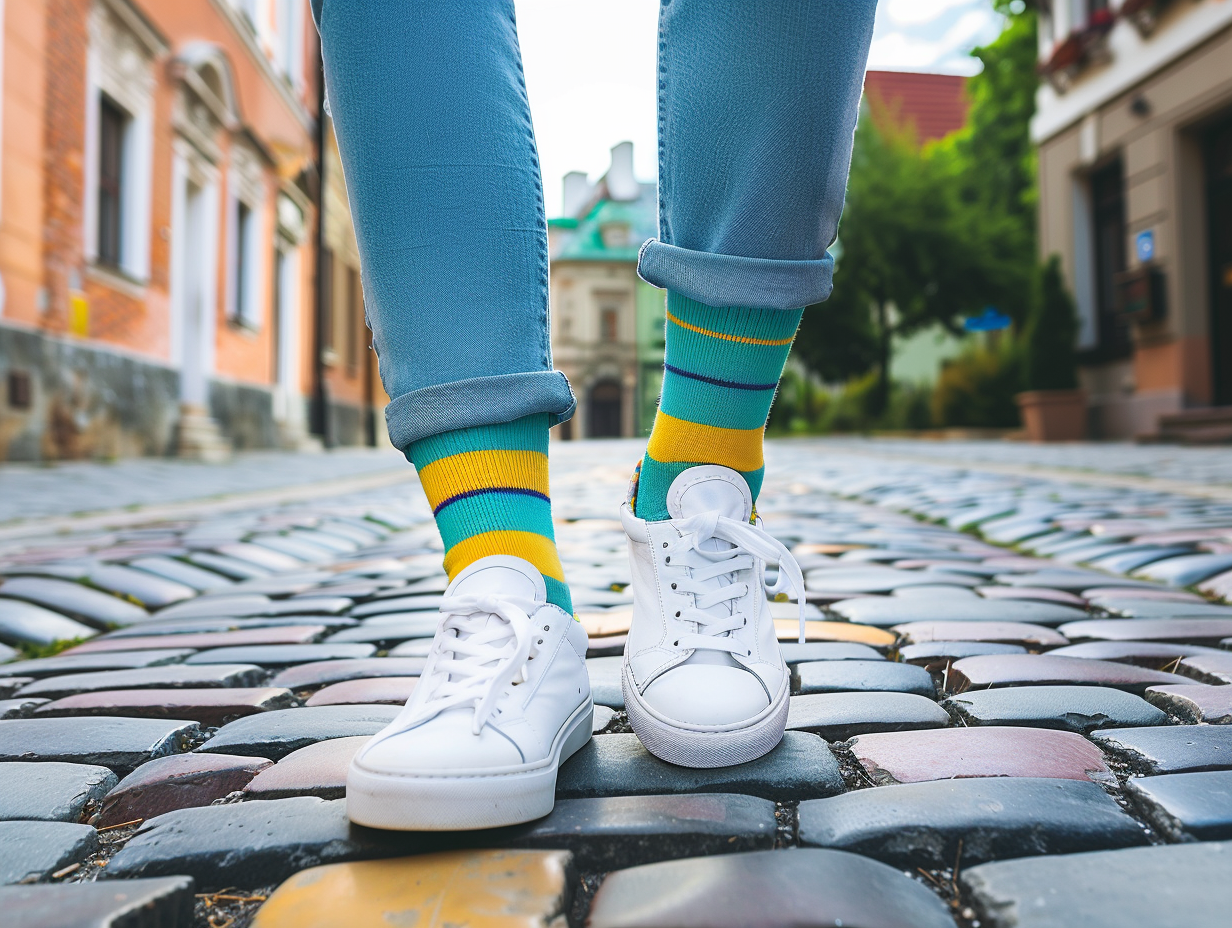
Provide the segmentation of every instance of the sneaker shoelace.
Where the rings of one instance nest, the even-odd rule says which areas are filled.
[[[696,515],[673,523],[683,536],[692,536],[686,548],[710,563],[706,566],[692,568],[692,575],[675,580],[672,588],[694,595],[694,606],[681,611],[680,618],[696,623],[699,631],[679,637],[673,644],[681,648],[752,654],[728,634],[748,624],[748,617],[735,609],[734,603],[749,592],[748,584],[734,582],[735,573],[753,568],[757,559],[778,566],[778,578],[768,590],[771,597],[791,589],[799,605],[799,641],[804,644],[806,626],[804,581],[800,567],[785,546],[757,526],[723,516],[716,511]],[[725,542],[733,547],[711,551],[701,546],[712,539]],[[717,615],[704,611],[726,602],[731,603],[728,615]],[[732,582],[715,583],[726,576],[732,576]]]
[[[424,690],[414,717],[415,721],[431,717],[446,709],[473,705],[472,732],[477,736],[495,708],[496,702],[507,687],[525,681],[534,635],[529,613],[535,609],[535,602],[514,598],[483,595],[446,597],[440,604],[442,620],[418,686]]]

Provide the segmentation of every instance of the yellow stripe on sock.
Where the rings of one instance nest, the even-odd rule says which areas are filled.
[[[739,471],[753,471],[763,466],[763,427],[740,430],[695,423],[673,417],[659,410],[657,414],[647,448],[648,457],[662,463],[685,462],[702,462],[723,465]]]
[[[564,582],[564,573],[555,544],[547,538],[534,532],[499,530],[476,535],[458,542],[445,553],[444,568],[451,579],[464,568],[482,557],[500,554],[520,557],[528,561],[545,576]]]
[[[795,335],[780,339],[763,339],[746,336],[728,334],[717,331],[706,329],[684,321],[668,311],[666,315],[668,320],[677,325],[690,331],[707,336],[738,343],[766,346],[782,346],[789,345],[793,342]]]
[[[463,453],[439,459],[418,470],[420,479],[431,506],[435,509],[441,502],[463,492],[497,486],[531,490],[549,496],[547,456],[539,452],[523,450],[484,450]]]

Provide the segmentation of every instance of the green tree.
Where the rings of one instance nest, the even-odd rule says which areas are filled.
[[[1034,115],[1038,75],[1037,13],[1029,6],[1015,13],[1010,0],[994,0],[995,8],[1006,17],[1006,26],[994,42],[971,52],[982,63],[982,70],[966,82],[970,106],[965,127],[938,143],[933,154],[954,177],[960,197],[971,215],[980,217],[987,248],[995,257],[1004,276],[996,305],[1020,323],[1028,312],[1037,252],[1037,151],[1030,137],[1030,122]]]
[[[1036,14],[1030,9],[1014,12],[1010,0],[994,0],[995,7],[1008,19],[999,38],[972,53],[982,61],[983,71],[968,82],[971,105],[965,127],[940,142],[920,147],[909,129],[893,129],[894,119],[879,119],[880,130],[864,112],[857,129],[847,199],[840,234],[841,252],[831,299],[806,311],[797,345],[800,359],[826,381],[848,380],[872,369],[879,375],[868,402],[874,416],[885,412],[890,396],[893,341],[938,323],[953,333],[960,333],[959,319],[993,305],[1020,321],[1027,316],[1035,273],[1035,154],[1029,135],[1036,85]]]
[[[989,215],[966,207],[955,175],[947,161],[918,146],[911,130],[879,129],[872,119],[862,119],[857,129],[845,213],[841,229],[841,256],[831,299],[806,311],[799,341],[801,359],[826,380],[875,368],[879,377],[869,399],[869,411],[875,416],[884,412],[890,400],[892,341],[938,323],[959,333],[958,318],[980,312],[1000,291],[1004,260],[990,248]]]

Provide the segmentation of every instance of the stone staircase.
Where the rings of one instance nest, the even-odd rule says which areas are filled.
[[[1191,445],[1232,443],[1232,406],[1219,406],[1190,409],[1160,417],[1157,433],[1147,438],[1149,442],[1176,443]]]

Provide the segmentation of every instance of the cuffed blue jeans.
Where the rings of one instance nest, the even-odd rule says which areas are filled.
[[[311,0],[321,39],[327,96],[337,135],[361,259],[366,311],[389,403],[386,413],[391,440],[399,448],[436,433],[546,413],[559,422],[570,417],[576,403],[565,376],[552,368],[549,328],[547,235],[540,172],[520,59],[512,0]],[[658,59],[659,235],[640,249],[638,272],[648,282],[710,305],[797,309],[828,297],[834,263],[827,250],[837,236],[876,0],[661,0]]]

